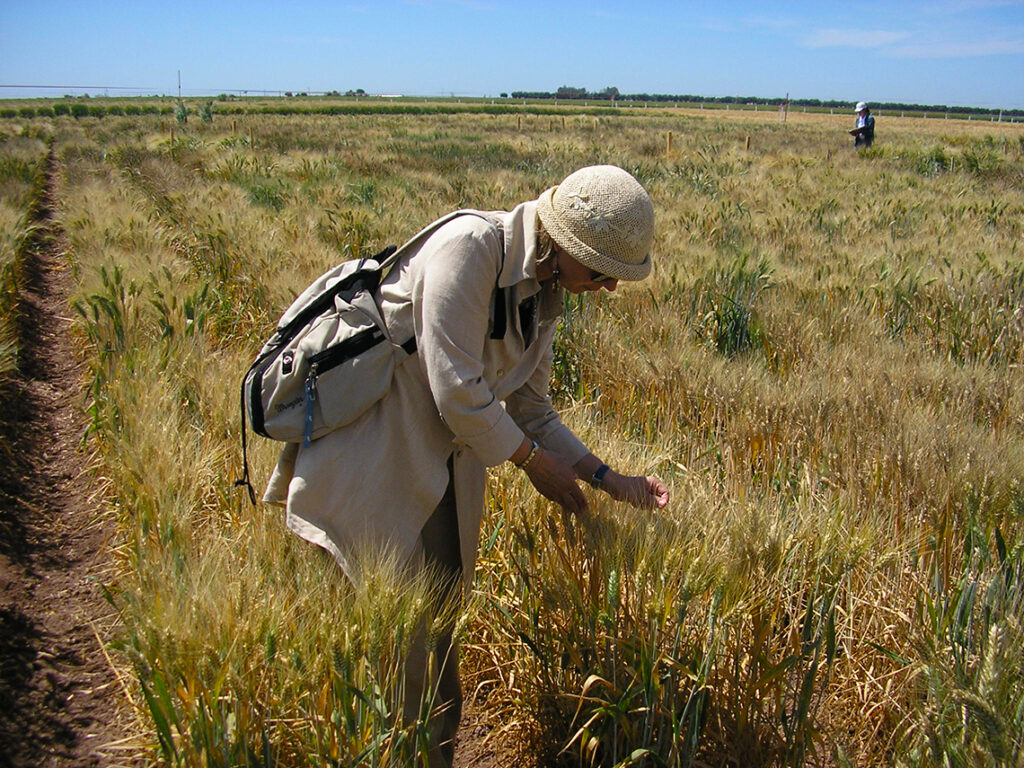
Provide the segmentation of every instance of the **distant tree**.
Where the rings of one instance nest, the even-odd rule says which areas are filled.
[[[556,92],[555,97],[561,99],[582,99],[587,96],[587,92],[585,88],[567,86],[563,85]]]
[[[601,91],[600,96],[602,98],[610,99],[611,101],[615,101],[619,96],[620,93],[618,88],[611,86],[612,87],[607,87]]]
[[[183,101],[179,99],[174,110],[174,114],[176,121],[180,124],[186,124],[188,119],[188,110]]]
[[[213,103],[212,101],[208,101],[200,107],[198,112],[202,123],[213,123],[213,115],[212,111]]]
[[[500,94],[500,98],[504,99],[509,97],[507,92],[503,92]]]

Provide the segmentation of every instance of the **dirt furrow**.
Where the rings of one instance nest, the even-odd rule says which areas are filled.
[[[84,387],[80,355],[71,339],[70,287],[66,242],[55,213],[58,166],[51,150],[46,184],[31,214],[36,227],[26,247],[26,288],[17,321],[19,332],[19,380],[0,395],[0,677],[0,766],[112,766],[130,764],[136,751],[124,739],[125,693],[105,655],[101,638],[107,638],[115,618],[99,587],[110,564],[109,543],[113,526],[93,499],[87,456],[82,450]]]

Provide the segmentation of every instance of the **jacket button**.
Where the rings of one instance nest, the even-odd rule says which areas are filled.
[[[503,376],[505,372],[504,371],[503,369],[498,369],[497,374],[499,377]]]

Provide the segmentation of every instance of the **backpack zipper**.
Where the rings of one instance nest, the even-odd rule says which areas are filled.
[[[386,339],[386,337],[379,327],[371,326],[340,343],[315,354],[309,358],[310,366],[305,383],[305,407],[303,437],[303,445],[308,447],[312,439],[315,402],[318,398],[317,380],[319,376],[341,365]]]

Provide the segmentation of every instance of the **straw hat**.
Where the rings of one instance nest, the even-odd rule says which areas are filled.
[[[651,267],[649,250],[653,237],[654,216],[652,203],[646,191],[632,175],[617,166],[601,165],[583,168],[569,175],[561,184],[542,193],[537,202],[538,214],[545,228],[557,245],[582,264],[604,275],[621,280],[641,280],[649,274]]]

